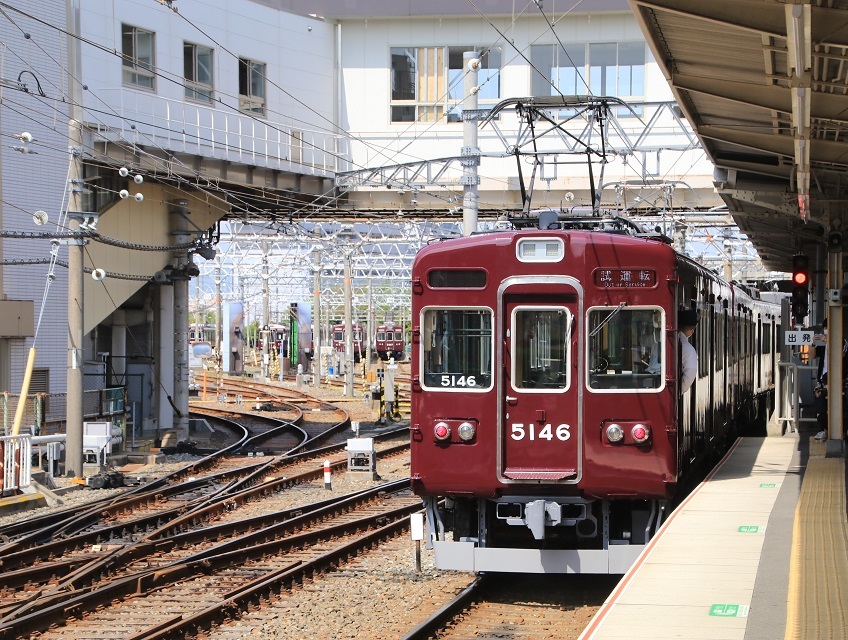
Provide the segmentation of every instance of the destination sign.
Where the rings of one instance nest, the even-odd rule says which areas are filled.
[[[601,268],[595,270],[593,274],[594,283],[597,287],[604,288],[650,288],[655,286],[657,281],[656,271],[652,269],[611,269]]]

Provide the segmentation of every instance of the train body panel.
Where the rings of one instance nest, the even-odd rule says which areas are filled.
[[[659,241],[600,231],[506,231],[443,242],[421,250],[413,267],[411,468],[413,489],[425,499],[431,535],[444,568],[480,568],[464,554],[486,559],[487,570],[523,570],[512,561],[497,569],[496,551],[547,549],[559,553],[556,571],[575,571],[571,563],[587,552],[600,553],[607,560],[587,562],[592,571],[618,571],[626,562],[610,561],[610,546],[645,544],[661,522],[663,511],[689,477],[733,437],[738,413],[771,388],[775,339],[776,308],[725,282]],[[693,339],[699,354],[699,371],[693,387],[681,394],[677,313],[680,308],[698,310],[701,321]],[[613,551],[629,559],[636,549]],[[448,498],[447,508],[436,507],[440,498]]]

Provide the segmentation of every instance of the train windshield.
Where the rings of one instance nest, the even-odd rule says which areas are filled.
[[[664,328],[662,308],[641,308],[619,307],[590,308],[588,315],[587,347],[588,371],[588,387],[593,390],[613,392],[617,391],[648,390],[656,391],[662,388],[664,380],[662,373],[664,369]]]
[[[483,391],[492,387],[493,352],[492,313],[490,309],[428,309],[423,313],[422,357],[422,379],[424,387],[434,389],[470,389]]]

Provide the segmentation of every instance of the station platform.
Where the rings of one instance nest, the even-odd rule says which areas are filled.
[[[680,638],[719,640],[801,640],[848,639],[848,519],[846,515],[846,469],[843,457],[826,457],[826,443],[814,440],[815,428],[802,426],[801,430],[779,437],[739,439],[714,471],[672,514],[585,629],[579,640],[616,640]]]

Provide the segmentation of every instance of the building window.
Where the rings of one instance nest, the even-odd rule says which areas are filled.
[[[478,84],[481,88],[478,100],[497,100],[500,94],[499,78],[501,55],[499,48],[464,46],[453,47],[391,48],[391,122],[440,122],[448,113],[447,122],[459,122],[464,86],[463,52],[473,50],[481,51],[481,69],[478,75]]]
[[[189,99],[212,103],[214,97],[213,90],[213,50],[203,46],[184,42],[184,61],[185,95]]]
[[[146,30],[122,24],[122,55],[123,59],[122,66],[123,83],[155,91],[155,33]]]
[[[247,59],[239,58],[239,110],[265,115],[266,105],[266,64]]]
[[[646,61],[645,44],[640,42],[569,44],[564,47],[558,45],[539,45],[531,47],[531,61],[534,67],[531,88],[533,96],[563,95],[568,96],[577,95],[614,96],[626,101],[637,101],[645,98],[645,65]],[[629,115],[630,111],[622,109],[618,115]]]

